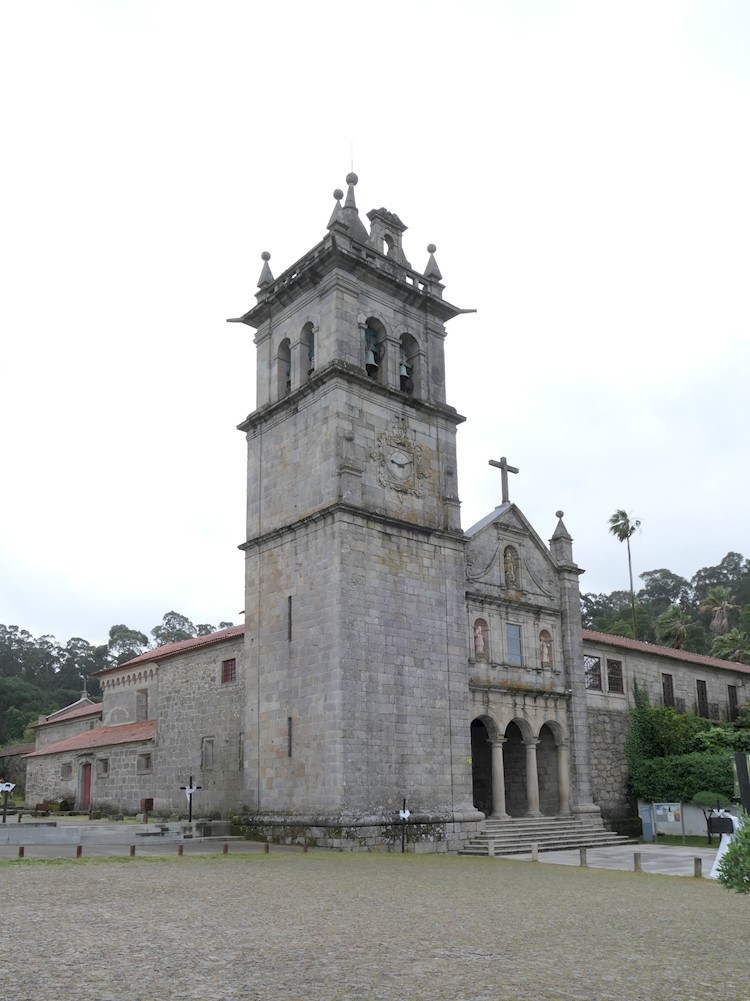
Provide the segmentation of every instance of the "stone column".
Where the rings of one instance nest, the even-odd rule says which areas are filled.
[[[507,819],[508,815],[506,811],[503,746],[506,741],[506,737],[501,737],[489,742],[491,746],[492,762],[492,788],[493,810],[492,817],[500,819]]]
[[[539,806],[539,792],[537,762],[537,746],[540,742],[538,738],[530,738],[523,741],[526,748],[526,781],[527,803],[527,816],[537,817],[542,815]]]
[[[559,811],[560,815],[570,815],[571,811],[570,802],[570,774],[569,751],[567,741],[561,740],[557,745],[558,787],[559,785]]]

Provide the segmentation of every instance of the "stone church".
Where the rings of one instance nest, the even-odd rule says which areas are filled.
[[[561,511],[547,545],[509,497],[508,475],[518,471],[500,458],[502,503],[471,529],[460,529],[455,430],[464,419],[446,400],[445,325],[464,311],[446,300],[433,244],[422,272],[406,259],[401,218],[382,207],[360,217],[355,198],[356,174],[348,175],[346,193],[338,189],[324,239],[276,279],[264,252],[256,304],[236,321],[254,329],[257,354],[257,407],[240,426],[248,447],[245,626],[157,649],[101,674],[104,701],[96,707],[88,699],[39,722],[36,749],[28,758],[28,802],[64,792],[79,804],[134,810],[145,796],[164,814],[184,809],[183,788],[194,775],[197,811],[241,815],[260,832],[312,836],[321,844],[374,845],[389,838],[407,809],[410,833],[423,850],[461,848],[491,817],[498,823],[519,818],[565,817],[593,829],[626,812],[623,744],[633,677],[663,699],[666,675],[689,701],[699,681],[712,705],[740,703],[749,668],[581,630],[578,569]]]

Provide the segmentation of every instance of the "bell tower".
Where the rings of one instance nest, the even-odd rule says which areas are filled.
[[[406,225],[385,207],[368,212],[369,232],[359,216],[355,198],[356,174],[348,174],[346,197],[338,188],[325,238],[277,278],[272,277],[269,254],[264,252],[256,305],[236,320],[257,330],[257,409],[240,425],[248,444],[246,563],[246,669],[245,768],[247,801],[260,823],[366,830],[377,840],[378,825],[397,817],[404,798],[413,816],[424,818],[438,847],[462,840],[483,816],[472,807],[465,640],[464,557],[456,473],[456,427],[463,419],[445,400],[444,324],[463,311],[445,301],[433,244],[423,274],[412,268],[401,244]]]

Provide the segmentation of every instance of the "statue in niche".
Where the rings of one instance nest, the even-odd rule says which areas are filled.
[[[488,627],[486,622],[482,619],[476,619],[474,626],[474,655],[476,660],[486,661],[488,658]]]
[[[512,546],[507,546],[504,551],[503,561],[504,569],[505,583],[506,587],[519,587],[519,559],[517,550]]]
[[[550,634],[547,630],[541,630],[539,637],[540,661],[542,666],[551,666],[553,662],[552,655],[552,642]]]

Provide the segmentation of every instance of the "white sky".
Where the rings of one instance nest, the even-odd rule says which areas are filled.
[[[500,502],[499,474],[487,461],[505,454],[522,472],[511,480],[511,495],[546,541],[562,507],[588,592],[627,586],[625,549],[607,533],[609,514],[622,507],[644,520],[633,546],[636,573],[664,566],[687,577],[733,550],[750,555],[747,534],[750,205],[750,3],[736,2],[505,0],[286,3],[40,0],[3,5],[0,20],[2,216],[0,220],[3,487],[0,496],[0,621],[55,635],[103,642],[115,622],[148,632],[172,607],[198,622],[242,621],[245,451],[237,425],[255,406],[254,351],[250,329],[224,322],[251,307],[265,248],[276,276],[321,238],[354,152],[359,213],[383,205],[406,221],[405,251],[416,269],[427,265],[426,243],[435,242],[449,302],[479,310],[448,325],[448,400],[469,419],[459,430],[459,485],[466,528]]]

